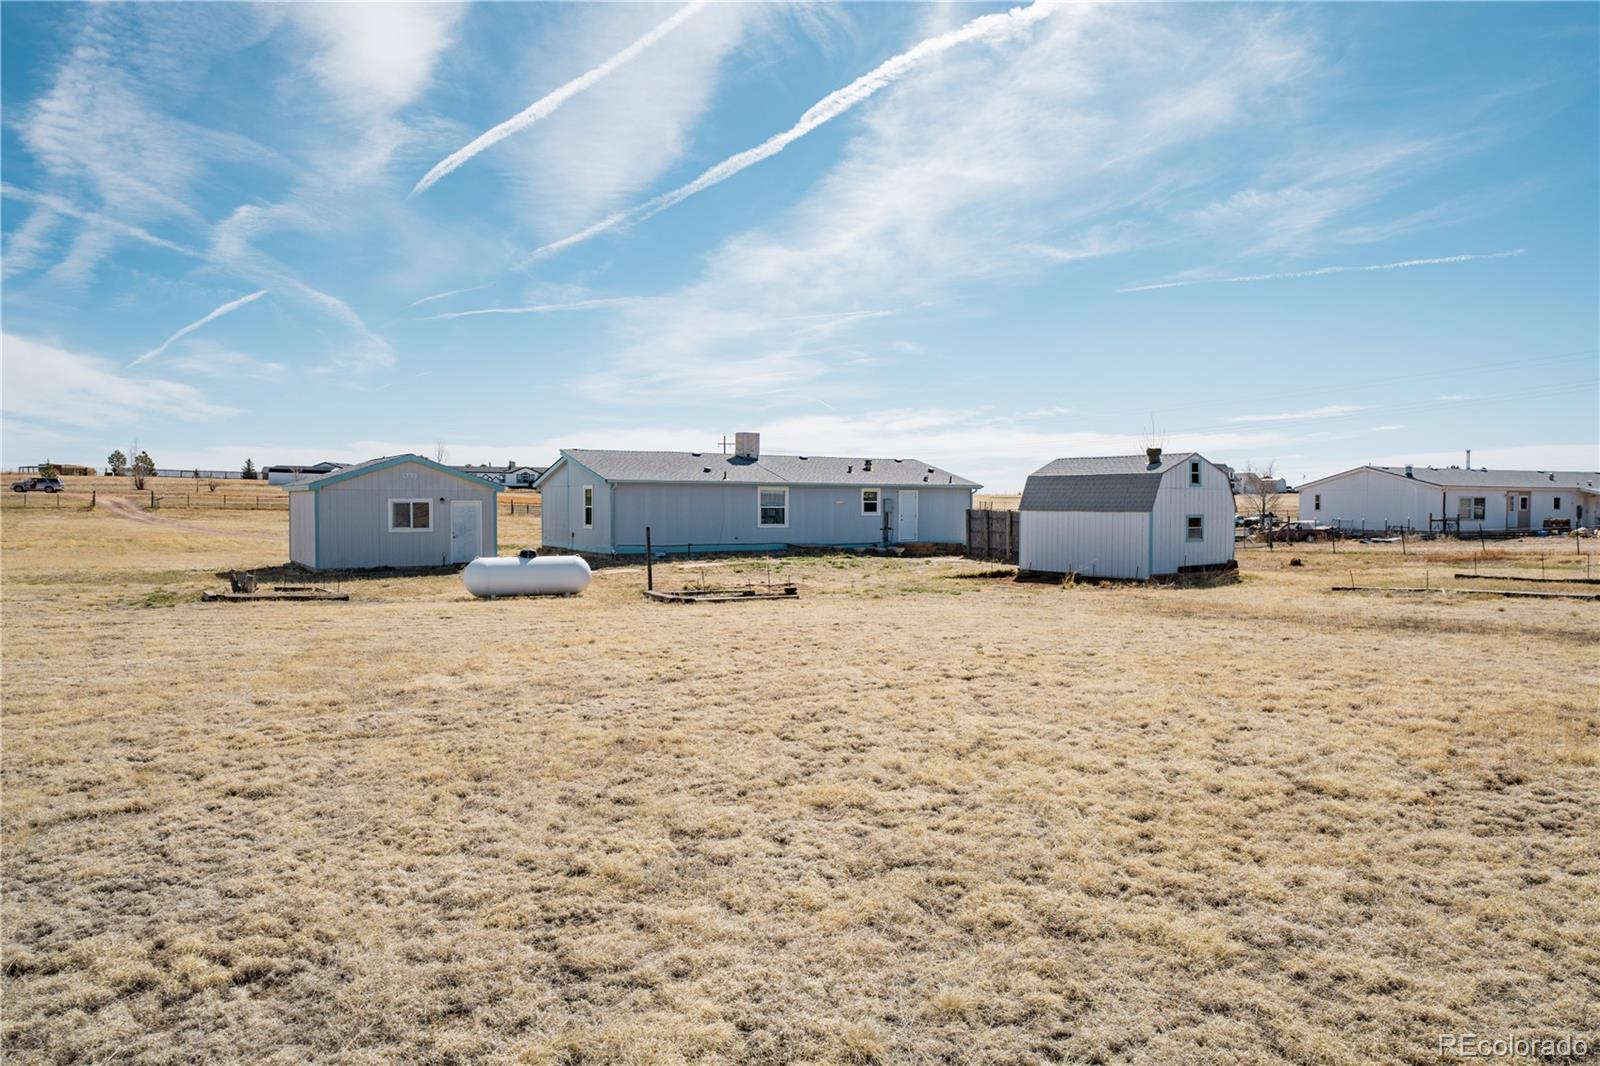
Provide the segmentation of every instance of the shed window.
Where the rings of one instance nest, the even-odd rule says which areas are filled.
[[[583,528],[592,528],[594,515],[594,486],[584,485],[582,491]]]
[[[1321,498],[1320,494],[1314,494],[1314,510],[1319,511],[1321,510]]]
[[[1203,525],[1203,516],[1190,514],[1187,518],[1186,527],[1186,540],[1191,541],[1200,541],[1204,540]]]
[[[1189,482],[1190,486],[1199,486],[1201,483],[1201,465],[1199,460],[1192,460],[1189,465]]]
[[[880,513],[880,489],[863,489],[861,496],[861,514],[866,515],[874,515]]]
[[[763,487],[758,490],[758,525],[762,527],[787,528],[787,509],[788,489],[781,487]]]
[[[426,499],[390,499],[389,504],[389,532],[431,532],[431,502]]]
[[[1482,521],[1486,514],[1486,497],[1460,497],[1458,501],[1458,517],[1462,519]]]

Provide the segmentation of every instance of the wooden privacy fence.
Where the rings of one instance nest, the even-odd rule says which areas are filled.
[[[967,514],[967,555],[972,558],[991,561],[1014,563],[1018,562],[1018,548],[1020,537],[1020,512],[1013,510],[983,509],[968,509]]]

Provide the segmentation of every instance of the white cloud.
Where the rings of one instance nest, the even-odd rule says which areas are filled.
[[[8,278],[31,270],[44,256],[50,245],[50,234],[62,221],[62,215],[50,207],[41,205],[34,210],[24,222],[5,238],[3,253],[0,257],[0,277]]]
[[[860,340],[879,325],[869,317],[827,336],[808,335],[795,318],[812,313],[959,304],[975,283],[1049,268],[1048,257],[1017,255],[1030,244],[1058,248],[1059,234],[1079,232],[1106,242],[1130,238],[1133,227],[1094,231],[1101,219],[1134,210],[1167,185],[1178,148],[1255,117],[1304,66],[1303,52],[1274,17],[1243,33],[1234,20],[1158,17],[1149,8],[1077,7],[1020,37],[980,48],[954,49],[907,74],[864,107],[839,163],[795,207],[758,229],[734,236],[708,255],[697,280],[658,298],[642,300],[623,315],[616,332],[617,355],[580,381],[596,399],[794,397],[838,402],[826,379],[884,360],[902,359],[894,339]]]
[[[123,236],[135,235],[154,222],[172,222],[189,228],[205,225],[194,206],[194,191],[214,165],[247,162],[264,169],[280,167],[282,160],[244,137],[178,119],[154,104],[145,77],[166,77],[186,84],[193,71],[159,60],[180,21],[208,20],[213,13],[200,7],[166,12],[161,5],[100,6],[86,7],[78,35],[57,68],[48,91],[18,113],[19,140],[50,177],[51,190],[62,200],[94,203],[94,209],[79,209],[63,214],[107,216],[107,223],[91,222],[76,234],[66,258],[51,270],[51,281],[72,286],[86,282]],[[176,248],[175,244],[152,237],[152,242]]]
[[[1284,422],[1344,416],[1369,409],[1365,406],[1355,405],[1339,405],[1335,404],[1293,412],[1235,416],[1226,420],[1232,423],[1253,423]]]
[[[392,113],[410,104],[429,85],[439,56],[453,42],[453,29],[466,7],[457,4],[375,3],[317,3],[288,5],[284,10],[295,26],[310,39],[316,50],[307,65],[343,108],[357,117]]]
[[[173,370],[189,375],[224,380],[244,378],[260,381],[283,381],[289,376],[289,368],[281,362],[260,359],[204,340],[195,340],[186,345],[184,351],[173,355],[163,362]]]
[[[129,378],[111,361],[74,352],[26,337],[8,333],[0,335],[0,363],[4,379],[3,406],[6,416],[95,430],[174,420],[193,422],[211,421],[239,413],[235,409],[209,401],[198,389],[180,382],[161,379]]]
[[[1436,399],[1441,402],[1460,402],[1472,400],[1475,396],[1468,394],[1445,394],[1437,397]]]

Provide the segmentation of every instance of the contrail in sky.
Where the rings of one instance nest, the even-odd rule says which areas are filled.
[[[209,323],[267,294],[268,290],[264,289],[221,305],[200,319],[183,327],[170,336],[158,347],[144,354],[127,364],[129,368],[136,366],[159,355],[175,342],[183,337],[192,333]]]
[[[577,233],[537,249],[530,258],[546,256],[620,226],[640,222],[784,150],[790,144],[873,96],[929,59],[962,44],[1016,35],[1055,12],[1054,4],[1042,2],[976,18],[957,29],[927,39],[888,60],[845,87],[831,93],[807,110],[791,128],[715,165],[690,182],[631,209],[614,214]]]
[[[435,165],[413,188],[411,195],[420,194],[477,155],[502,140],[544,119],[574,96],[591,87],[634,59],[703,10],[709,0],[696,0],[679,9],[644,35],[599,65],[550,92],[511,118],[495,126]]]
[[[1356,266],[1333,266],[1303,271],[1221,278],[1186,280],[1135,286],[1119,289],[1120,294],[1199,285],[1240,283],[1313,277],[1351,272],[1386,271],[1420,266],[1448,264],[1515,257],[1525,254],[1525,248],[1508,251],[1486,254],[1466,254],[1444,257],[1408,260],[1383,264]]]
[[[443,299],[453,296],[475,291],[488,287],[488,284],[478,286],[447,291],[420,298],[407,306],[414,308],[426,303]]]
[[[614,297],[549,304],[526,306],[489,308],[440,313],[422,317],[422,321],[441,320],[486,315],[538,314],[592,309],[623,304],[631,301],[626,298]]]

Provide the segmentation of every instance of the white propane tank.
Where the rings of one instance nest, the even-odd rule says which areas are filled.
[[[484,557],[473,560],[463,571],[464,585],[472,595],[482,598],[531,595],[572,595],[583,591],[591,581],[591,570],[584,558],[575,555],[536,557],[530,551],[515,557]]]

